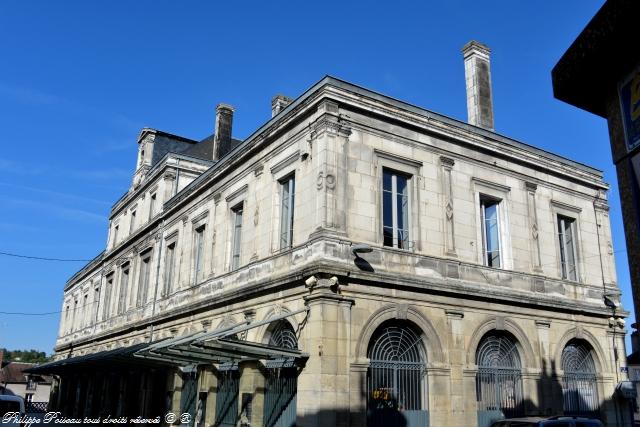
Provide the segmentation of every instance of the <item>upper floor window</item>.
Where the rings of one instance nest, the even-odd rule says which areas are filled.
[[[280,233],[280,248],[285,249],[292,246],[293,229],[295,197],[295,177],[292,175],[280,181],[281,193],[281,210]]]
[[[115,225],[113,235],[113,240],[112,238],[113,244],[113,246],[116,246],[118,241],[118,239],[119,225]]]
[[[167,247],[165,259],[165,278],[163,292],[164,297],[170,293],[173,280],[174,273],[175,255],[176,243],[174,242],[166,246]]]
[[[241,246],[242,223],[243,213],[243,205],[241,204],[236,207],[232,209],[233,224],[232,237],[232,244],[231,269],[234,270],[238,268],[240,264]]]
[[[577,281],[576,252],[576,234],[575,219],[559,215],[558,214],[557,219],[558,234],[560,251],[561,270],[562,278],[570,280]]]
[[[129,263],[123,265],[121,272],[120,285],[120,292],[118,302],[118,312],[119,314],[124,312],[126,308],[126,300],[128,288],[129,275],[130,271]]]
[[[409,203],[408,184],[410,177],[406,175],[384,168],[383,173],[383,245],[403,249],[409,249]]]
[[[202,279],[204,263],[204,237],[205,225],[202,225],[195,230],[194,243],[194,257],[195,279],[197,283]]]
[[[132,234],[135,228],[136,216],[136,212],[134,209],[132,212],[131,210],[130,221],[130,226],[129,233]]]
[[[138,285],[137,306],[143,306],[147,299],[151,266],[151,250],[147,250],[147,251],[140,255],[141,262],[140,264],[139,281]]]
[[[500,234],[500,200],[480,195],[480,200],[481,216],[482,238],[482,249],[484,265],[491,267],[500,268],[502,264],[501,259]]]
[[[94,301],[95,311],[96,315],[95,318],[97,321],[99,309],[100,295],[100,287],[98,286],[97,285],[94,289]]]
[[[114,273],[110,273],[106,278],[105,291],[104,291],[103,314],[103,319],[107,319],[109,315],[110,306],[111,302],[111,296],[113,291],[114,277]]]
[[[149,210],[149,220],[154,216],[156,207],[156,200],[157,198],[156,193],[152,193],[150,197]]]
[[[88,301],[88,294],[85,294],[83,298],[83,304],[82,313],[81,326],[85,326],[89,324],[89,316],[87,315],[89,306]]]

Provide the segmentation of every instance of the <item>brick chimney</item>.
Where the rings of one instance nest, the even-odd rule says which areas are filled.
[[[490,64],[490,49],[485,45],[479,42],[472,40],[463,47],[462,51],[464,59],[468,117],[468,122],[473,125],[494,131],[494,124],[492,94]]]
[[[215,133],[213,147],[213,160],[219,160],[232,149],[232,128],[234,108],[229,105],[220,103],[216,108]]]
[[[292,99],[286,96],[279,94],[272,98],[271,107],[272,105],[272,117],[273,117],[288,106],[292,101]]]

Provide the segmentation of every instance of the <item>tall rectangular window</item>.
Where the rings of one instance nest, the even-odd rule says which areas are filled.
[[[110,307],[111,303],[111,296],[113,292],[114,276],[113,272],[106,277],[106,282],[104,295],[103,312],[102,318],[106,320],[109,316]]]
[[[577,281],[576,255],[575,228],[575,219],[559,215],[558,215],[557,219],[560,253],[562,278],[570,280]]]
[[[99,317],[99,312],[100,292],[100,287],[98,286],[94,288],[94,305],[95,319],[96,323]]]
[[[281,193],[281,210],[280,233],[280,248],[285,249],[292,246],[293,227],[294,215],[295,187],[295,180],[293,175],[292,175],[280,181]]]
[[[147,299],[149,282],[151,266],[151,249],[140,255],[141,262],[140,267],[138,288],[137,301],[137,306],[139,307],[144,305]]]
[[[232,210],[233,219],[233,223],[232,246],[231,269],[234,270],[238,268],[240,264],[241,248],[242,221],[243,215],[243,205],[241,204]]]
[[[112,238],[113,244],[112,246],[114,247],[117,245],[118,241],[118,239],[119,225],[115,225],[113,235],[113,240]]]
[[[118,304],[118,314],[124,313],[126,306],[126,300],[128,288],[129,274],[130,270],[128,262],[127,264],[123,265],[121,272],[120,285],[120,290]]]
[[[73,331],[77,329],[76,326],[76,322],[78,315],[79,317],[78,308],[78,299],[74,300],[74,306],[72,316],[72,324],[71,331]]]
[[[80,326],[83,327],[87,326],[90,324],[88,316],[88,294],[85,294],[83,298],[82,317],[80,322]]]
[[[497,268],[501,268],[501,257],[499,221],[499,210],[500,200],[482,196],[480,197],[481,217],[482,237],[484,265]]]
[[[410,244],[409,235],[409,203],[408,186],[409,176],[387,169],[383,169],[383,245],[403,249],[409,249]]]
[[[130,226],[129,233],[132,234],[135,228],[136,216],[136,212],[137,211],[133,210],[130,215]]]
[[[165,278],[163,291],[163,295],[166,296],[170,294],[174,275],[175,253],[176,243],[174,242],[167,246],[165,258]]]
[[[156,206],[156,193],[152,193],[150,197],[149,212],[149,220],[154,217]]]
[[[194,243],[194,257],[195,277],[196,283],[202,280],[203,271],[204,263],[204,237],[205,225],[202,225],[195,230]]]

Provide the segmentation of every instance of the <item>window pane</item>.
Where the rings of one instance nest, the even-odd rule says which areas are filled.
[[[390,227],[384,227],[383,230],[383,245],[386,246],[393,246],[393,229]]]
[[[383,226],[393,228],[392,204],[392,193],[384,191],[383,194]]]
[[[567,217],[558,216],[558,229],[560,252],[561,270],[562,278],[573,280],[577,280],[576,258],[575,245],[574,226],[575,220]]]
[[[396,182],[397,188],[397,193],[406,197],[407,195],[407,179],[405,176],[401,175],[396,175],[397,183]]]
[[[232,269],[235,269],[239,267],[241,244],[242,218],[243,212],[242,208],[239,208],[234,211],[234,225],[233,245],[232,256]]]
[[[389,171],[384,169],[383,174],[383,190],[388,191],[392,191],[392,176],[393,174]]]
[[[484,247],[486,262],[487,266],[494,267],[500,267],[501,265],[500,255],[499,232],[498,209],[498,202],[485,200],[480,203],[482,203],[484,216],[483,217],[483,227]]]

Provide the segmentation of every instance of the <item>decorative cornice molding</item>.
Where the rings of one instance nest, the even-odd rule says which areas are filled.
[[[270,171],[272,175],[276,174],[297,161],[300,157],[300,151],[296,149],[296,151],[270,168]]]
[[[247,192],[248,188],[248,184],[244,184],[244,185],[230,194],[224,200],[228,203],[232,201]]]
[[[552,199],[550,202],[552,207],[573,212],[577,214],[579,214],[582,210],[582,208],[578,207],[562,202],[555,200]]]
[[[394,161],[402,163],[409,165],[413,167],[419,168],[423,166],[423,162],[417,160],[402,156],[397,155],[380,149],[374,148],[374,152],[377,156],[385,159]]]
[[[472,177],[471,179],[474,184],[494,189],[499,191],[506,192],[510,192],[512,188],[506,185],[500,184],[490,181],[476,177]]]

